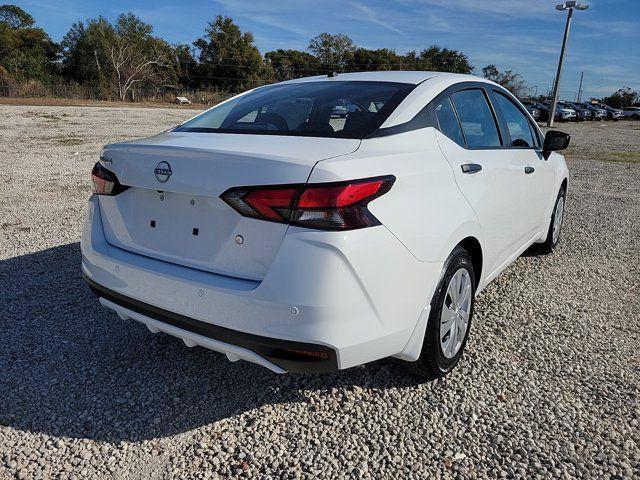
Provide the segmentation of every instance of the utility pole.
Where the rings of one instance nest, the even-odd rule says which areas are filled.
[[[577,95],[577,102],[580,102],[582,93],[582,89],[583,79],[584,72],[581,72],[579,87]]]
[[[562,4],[556,5],[556,10],[567,10],[567,17],[562,45],[554,85],[552,103],[547,124],[547,127],[553,127],[560,85],[563,62],[572,18],[574,9],[581,10],[586,10],[589,5],[579,4],[577,0],[567,0]]]

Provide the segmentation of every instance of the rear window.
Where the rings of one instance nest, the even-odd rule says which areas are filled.
[[[411,84],[385,82],[346,81],[324,81],[273,85],[261,88],[219,105],[177,127],[175,131],[260,134],[352,138],[364,138],[378,128],[396,107],[415,86]]]

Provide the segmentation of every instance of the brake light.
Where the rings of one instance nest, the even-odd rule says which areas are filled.
[[[114,196],[128,189],[129,187],[121,184],[114,173],[107,169],[101,164],[98,161],[94,166],[91,173],[92,187],[93,194]]]
[[[222,199],[239,213],[244,216],[264,220],[284,223],[318,229],[331,230],[349,230],[378,225],[381,224],[367,208],[368,203],[389,191],[395,180],[393,175],[342,182],[232,188],[221,195]]]

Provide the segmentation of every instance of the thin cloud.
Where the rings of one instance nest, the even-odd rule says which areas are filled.
[[[373,9],[357,2],[353,1],[349,3],[365,15],[364,19],[372,23],[399,34],[401,35],[405,35],[405,33],[385,21],[380,19],[377,13]],[[352,14],[351,18],[358,19],[362,19],[362,16],[353,16]]]

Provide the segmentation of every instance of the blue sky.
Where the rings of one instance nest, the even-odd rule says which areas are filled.
[[[281,48],[305,49],[310,38],[322,32],[347,33],[358,45],[370,48],[394,48],[398,53],[425,48],[433,44],[461,50],[469,56],[478,73],[485,64],[494,63],[501,69],[510,68],[522,74],[531,90],[537,84],[539,93],[547,90],[555,74],[566,14],[553,9],[560,0],[297,0],[194,0],[186,2],[171,0],[136,1],[48,0],[25,0],[15,2],[35,17],[37,24],[45,29],[55,41],[59,42],[74,21],[102,15],[111,20],[124,11],[132,11],[154,26],[154,33],[172,43],[191,43],[203,33],[207,21],[219,14],[231,16],[242,29],[251,31],[261,52]],[[575,12],[561,86],[561,97],[573,98],[578,88],[580,72],[584,71],[584,91],[586,97],[610,94],[624,85],[640,91],[640,0],[583,0],[591,6],[588,11]]]

